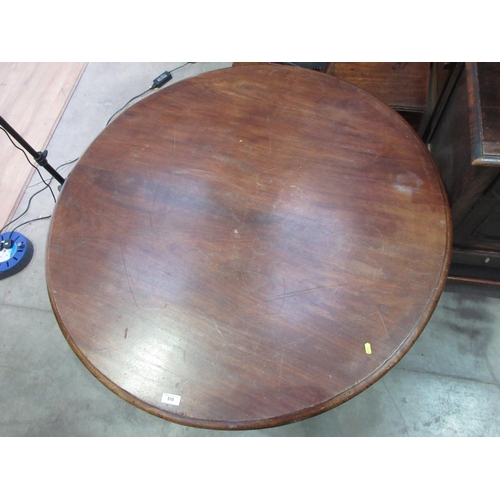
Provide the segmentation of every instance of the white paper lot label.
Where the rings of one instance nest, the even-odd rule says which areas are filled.
[[[172,405],[179,406],[181,398],[181,397],[182,396],[165,393],[163,393],[161,399],[161,403],[169,404]]]

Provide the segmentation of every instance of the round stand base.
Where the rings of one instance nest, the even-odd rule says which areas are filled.
[[[0,280],[1,280],[18,273],[27,267],[33,256],[34,251],[32,243],[23,235],[21,233],[8,231],[0,235]]]

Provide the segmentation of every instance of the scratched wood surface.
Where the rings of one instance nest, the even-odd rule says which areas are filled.
[[[219,429],[248,429],[275,426],[307,418],[341,404],[375,382],[401,359],[418,337],[434,309],[445,283],[450,253],[449,209],[433,160],[412,129],[393,110],[352,85],[331,76],[292,67],[233,67],[184,80],[137,103],[111,123],[87,150],[64,185],[53,219],[47,251],[47,279],[50,298],[60,327],[77,356],[102,383],[129,402],[153,414],[181,424]]]

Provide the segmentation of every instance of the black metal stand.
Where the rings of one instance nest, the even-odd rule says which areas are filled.
[[[37,152],[13,129],[0,115],[0,126],[4,128],[33,158],[36,162],[48,172],[62,185],[65,180],[47,161],[47,150],[41,152]]]

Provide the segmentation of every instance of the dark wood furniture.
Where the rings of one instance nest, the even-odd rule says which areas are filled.
[[[462,63],[457,66],[440,105],[439,111],[431,122],[426,140],[441,172],[451,204],[453,223],[453,253],[450,280],[490,284],[500,283],[500,63]]]
[[[112,122],[86,151],[64,185],[52,221],[47,250],[47,281],[51,303],[66,339],[83,363],[102,383],[129,402],[157,416],[186,425],[223,429],[251,429],[285,424],[316,415],[350,399],[383,376],[409,350],[430,318],[445,284],[450,254],[449,211],[441,182],[431,155],[410,126],[394,111],[365,92],[335,77],[294,67],[261,65],[229,68],[183,80],[137,103]]]
[[[418,131],[423,118],[430,104],[429,99],[429,88],[431,63],[427,62],[330,62],[325,69],[326,73],[343,79],[368,92],[396,110]]]

